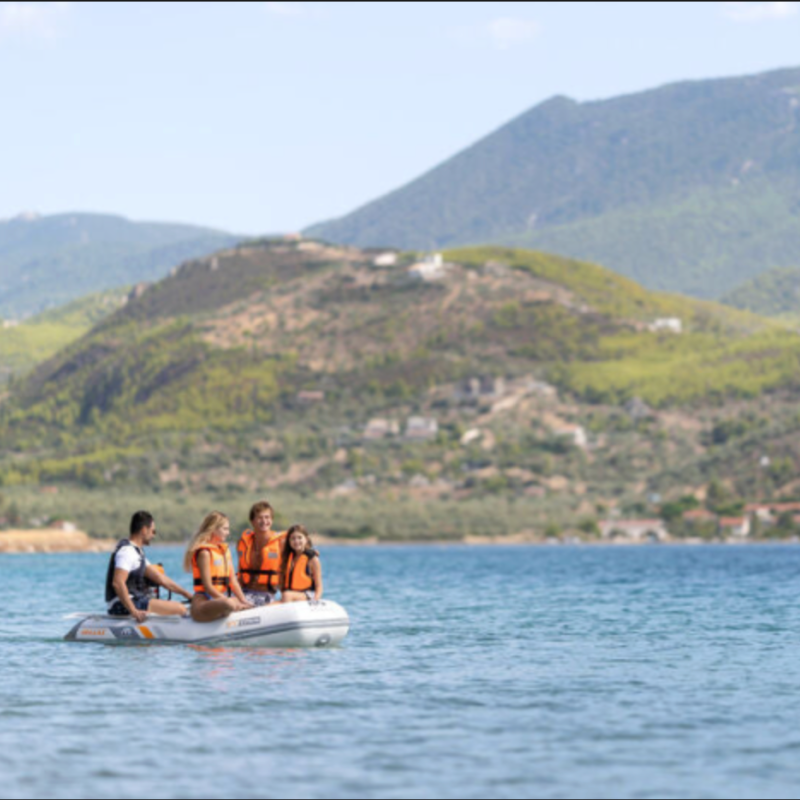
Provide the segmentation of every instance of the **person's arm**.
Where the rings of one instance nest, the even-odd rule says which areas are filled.
[[[180,595],[190,600],[193,595],[152,565],[148,565],[145,572],[146,578],[156,585],[161,586],[174,594]]]
[[[255,606],[248,602],[244,595],[235,573],[232,573],[230,580],[231,590],[233,595],[239,602],[242,607],[236,610],[243,610],[252,608]]]
[[[136,608],[133,602],[127,587],[127,583],[129,572],[123,569],[115,568],[113,580],[113,588],[119,600],[134,619],[139,623],[143,622],[147,617],[147,613]]]
[[[241,538],[237,544],[237,562],[238,566],[237,575],[242,575],[242,579],[240,582],[240,589],[243,582],[249,588],[251,588],[250,584],[252,580],[252,576],[246,577],[242,572],[242,564],[246,550],[243,540]]]
[[[310,567],[315,586],[315,601],[318,601],[322,599],[324,589],[323,584],[321,561],[319,557],[316,557],[312,559]]]

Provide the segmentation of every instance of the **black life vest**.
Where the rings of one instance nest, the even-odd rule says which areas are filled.
[[[123,547],[130,546],[134,547],[141,556],[141,562],[139,567],[129,573],[126,583],[130,595],[134,598],[145,596],[149,593],[145,575],[147,564],[143,551],[127,539],[123,539],[118,544],[110,559],[107,573],[106,586],[106,603],[112,602],[117,596],[113,586],[114,573],[116,568],[115,563],[117,554]]]

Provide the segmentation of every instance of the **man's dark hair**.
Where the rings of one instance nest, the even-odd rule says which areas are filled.
[[[148,527],[155,521],[153,517],[148,511],[137,511],[132,517],[130,525],[130,535],[134,535],[140,532],[143,528]]]

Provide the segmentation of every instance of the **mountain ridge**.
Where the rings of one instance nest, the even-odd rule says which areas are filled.
[[[687,292],[704,297],[718,297],[737,284],[769,268],[800,263],[800,247],[794,235],[800,211],[800,69],[786,69],[755,76],[683,82],[617,98],[581,103],[562,97],[553,98],[524,113],[412,181],[338,219],[308,227],[306,234],[357,246],[393,245],[416,250],[493,242],[544,250],[605,264],[651,288]],[[606,219],[613,223],[606,233]]]
[[[0,223],[0,318],[21,319],[96,292],[161,278],[173,267],[188,258],[204,255],[240,241],[241,237],[199,226],[165,223],[133,222],[120,216],[105,214],[67,213],[48,216],[23,215]]]

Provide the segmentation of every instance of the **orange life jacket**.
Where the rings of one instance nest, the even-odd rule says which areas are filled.
[[[270,592],[275,593],[279,590],[282,565],[282,551],[286,536],[285,532],[273,536],[262,549],[260,568],[254,569],[256,561],[255,557],[255,534],[251,529],[243,533],[237,547],[239,568],[238,577],[242,587],[252,591]]]
[[[292,553],[289,560],[286,571],[283,590],[302,592],[315,589],[315,583],[311,569],[311,560],[319,554],[314,550],[310,549],[299,555]]]
[[[206,591],[199,568],[197,559],[200,552],[207,551],[211,557],[210,571],[212,584],[215,589],[230,596],[231,592],[231,579],[234,574],[232,557],[228,545],[223,543],[216,546],[207,546],[199,548],[192,555],[194,586],[195,593],[201,593]]]

